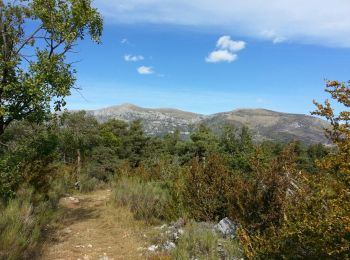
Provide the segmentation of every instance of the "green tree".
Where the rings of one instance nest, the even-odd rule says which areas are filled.
[[[112,119],[101,125],[100,126],[100,135],[102,139],[102,145],[103,145],[110,148],[114,150],[114,154],[118,155],[121,158],[126,158],[125,139],[128,133],[128,125],[126,122],[118,120]]]
[[[67,163],[71,163],[75,162],[79,173],[81,164],[87,155],[100,141],[98,129],[98,122],[94,117],[87,115],[85,111],[81,111],[76,113],[64,113],[60,118],[60,140],[59,147],[62,157],[63,161]]]
[[[36,191],[46,194],[50,184],[55,175],[55,168],[54,163],[57,159],[58,141],[57,130],[54,125],[30,124],[26,121],[13,123],[3,136],[6,147],[6,151],[0,154],[0,199],[6,200],[15,196],[17,189],[25,183],[30,185]]]
[[[176,155],[177,153],[177,145],[182,142],[181,141],[180,131],[177,129],[174,133],[165,135],[162,141],[163,141],[164,152],[172,155]]]
[[[192,157],[197,157],[201,159],[205,158],[208,154],[209,153],[214,153],[218,151],[219,149],[219,143],[217,138],[209,128],[205,125],[201,124],[195,132],[191,134],[191,139],[193,143],[192,142],[191,148],[193,155]]]
[[[71,51],[78,40],[83,40],[88,34],[94,42],[99,42],[102,31],[102,18],[96,9],[91,6],[91,0],[30,0],[8,1],[0,0],[0,136],[4,133],[5,129],[12,121],[26,119],[34,121],[42,121],[51,109],[51,103],[56,111],[61,109],[65,104],[64,98],[69,95],[75,83],[75,71],[71,63],[67,63],[67,54]],[[34,28],[31,32],[28,28]]]
[[[243,126],[238,134],[237,129],[231,126],[224,126],[220,139],[220,145],[223,149],[224,152],[228,155],[230,163],[232,169],[239,170],[247,172],[251,171],[250,161],[254,154],[254,146],[252,138],[248,128]]]
[[[142,123],[139,119],[135,121],[131,122],[130,127],[129,125],[128,133],[125,139],[125,146],[127,154],[126,154],[132,166],[138,166],[143,158],[145,151],[146,144],[148,143],[149,138],[144,135],[143,126],[142,128]]]

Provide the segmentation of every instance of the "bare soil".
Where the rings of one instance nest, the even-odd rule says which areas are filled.
[[[93,260],[140,259],[146,259],[142,255],[142,249],[145,245],[146,241],[142,237],[144,225],[140,222],[134,220],[129,210],[124,208],[116,208],[109,204],[111,192],[107,190],[93,192],[88,194],[81,194],[71,197],[61,199],[60,206],[63,212],[58,224],[57,228],[47,234],[47,237],[43,245],[40,259],[45,260]]]

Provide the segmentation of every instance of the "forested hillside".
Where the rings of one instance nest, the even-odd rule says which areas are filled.
[[[249,127],[254,141],[259,142],[266,141],[289,142],[294,140],[309,144],[315,144],[319,143],[328,144],[329,140],[324,135],[324,128],[328,127],[327,122],[315,117],[308,115],[283,113],[262,109],[239,109],[229,112],[218,113],[211,115],[202,115],[174,109],[155,109],[143,108],[129,104],[122,105],[96,110],[86,112],[94,117],[100,122],[105,122],[111,119],[116,119],[128,122],[139,120],[141,121],[146,134],[152,136],[163,136],[166,134],[172,133],[178,130],[182,138],[189,138],[192,132],[201,124],[205,124],[215,133],[221,133],[224,126],[229,125],[238,128],[245,126]]]

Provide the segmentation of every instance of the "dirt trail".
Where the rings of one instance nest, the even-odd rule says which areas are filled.
[[[60,205],[64,212],[62,217],[59,222],[59,227],[56,231],[49,234],[42,250],[41,259],[46,260],[90,260],[143,259],[140,249],[145,245],[140,233],[141,224],[133,220],[131,213],[126,209],[121,208],[117,209],[108,204],[110,196],[110,191],[104,190],[62,199]]]

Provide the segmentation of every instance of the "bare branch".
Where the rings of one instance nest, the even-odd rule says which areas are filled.
[[[26,39],[18,49],[15,54],[19,54],[19,53],[25,46],[25,45],[29,43],[29,41],[33,39],[33,38],[39,31],[43,29],[43,25],[40,26]]]
[[[0,141],[0,145],[4,146],[8,148],[10,146]]]

